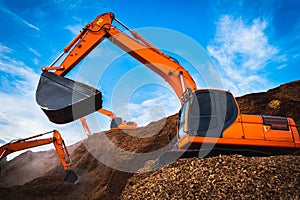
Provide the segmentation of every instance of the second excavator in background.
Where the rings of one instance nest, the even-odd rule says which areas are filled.
[[[66,123],[77,119],[90,113],[95,112],[102,108],[101,92],[94,88],[63,77],[70,71],[96,47],[105,39],[107,39],[160,76],[171,86],[181,103],[177,125],[177,141],[171,154],[167,155],[194,154],[204,156],[213,152],[222,153],[245,153],[266,154],[270,155],[288,153],[300,149],[300,138],[294,120],[286,117],[242,114],[234,97],[229,91],[218,89],[198,89],[194,80],[190,73],[173,58],[159,50],[136,32],[131,30],[116,18],[113,13],[106,13],[99,16],[93,21],[85,26],[79,34],[65,48],[63,53],[56,58],[48,68],[44,66],[36,94],[36,100],[50,120],[57,123]],[[128,30],[132,37],[113,25],[113,20]],[[55,66],[65,53],[69,53],[59,65]]]
[[[97,111],[111,118],[110,130],[114,130],[123,129],[121,130],[136,129],[137,127],[137,123],[132,121],[127,122],[122,119],[121,117],[117,117],[114,113],[108,110],[104,109],[101,109]]]
[[[110,130],[119,130],[119,129],[123,130],[127,130],[136,129],[137,127],[137,123],[135,122],[128,122],[124,121],[121,117],[116,117],[114,113],[108,110],[104,109],[102,109],[98,110],[98,112],[111,118]],[[85,118],[86,117],[81,117],[80,120],[83,128],[86,133],[87,136],[91,136],[92,134],[92,133]]]
[[[73,164],[69,153],[67,148],[61,135],[56,129],[52,131],[40,134],[26,138],[14,140],[0,147],[0,161],[10,154],[19,151],[48,144],[53,143],[62,166],[65,171],[65,176],[64,181],[71,182],[75,184],[79,183],[78,182],[78,176],[72,169],[72,164]],[[36,139],[37,138],[44,136],[51,133],[53,133],[53,137]]]

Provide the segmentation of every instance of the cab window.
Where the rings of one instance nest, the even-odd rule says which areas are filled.
[[[188,103],[185,103],[182,107],[180,111],[179,121],[177,122],[179,122],[178,125],[178,137],[181,138],[186,134],[184,128],[185,130],[185,126],[186,108]]]

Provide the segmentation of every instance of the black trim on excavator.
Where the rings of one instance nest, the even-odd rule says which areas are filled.
[[[263,123],[264,125],[268,125],[271,126],[271,129],[276,130],[287,130],[288,132],[289,128],[288,125],[288,121],[286,117],[282,117],[272,116],[262,115]]]
[[[200,157],[204,158],[213,157],[221,155],[233,155],[235,154],[245,156],[259,156],[263,157],[264,156],[287,155],[294,154],[299,155],[300,151],[294,148],[282,148],[274,147],[256,146],[252,146],[230,145],[218,145],[210,146],[213,148],[201,148],[201,144],[192,150],[179,150],[169,151],[162,154],[154,163],[152,167],[155,170],[167,165],[181,158],[196,158]]]

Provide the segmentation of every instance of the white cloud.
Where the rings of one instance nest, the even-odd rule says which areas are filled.
[[[246,24],[241,18],[234,18],[231,16],[226,15],[221,17],[217,25],[217,31],[214,39],[207,47],[209,54],[215,59],[218,68],[223,78],[225,89],[229,89],[236,95],[240,95],[251,92],[255,92],[266,89],[268,81],[263,74],[263,69],[271,62],[279,61],[279,59],[284,59],[283,57],[279,58],[279,49],[269,43],[267,35],[264,32],[268,24],[266,20],[254,19],[250,25]]]
[[[35,65],[38,65],[39,64],[39,60],[36,58],[34,58],[33,61]]]
[[[7,14],[16,22],[21,22],[25,25],[29,27],[38,31],[41,30],[38,27],[30,23],[20,16],[13,12],[9,9],[3,5],[1,3],[0,7],[0,11],[1,10]]]
[[[34,49],[30,47],[27,49],[35,55],[35,56],[40,57],[41,57],[41,54]]]
[[[8,47],[3,45],[0,43],[0,55],[3,56],[8,53],[11,53],[13,50],[9,48]]]
[[[150,122],[159,120],[172,114],[177,113],[180,107],[180,105],[177,98],[173,95],[166,94],[164,95],[158,95],[150,99],[142,101],[141,103],[130,103],[121,107],[117,109],[119,114],[123,117],[128,115],[129,112],[129,119],[131,119],[126,121],[135,121],[140,126],[144,126],[150,123]],[[160,94],[159,90],[156,94]]]
[[[84,26],[85,25],[79,24],[75,24],[77,25],[69,25],[64,28],[68,30],[73,34],[75,35],[79,34],[79,33]]]
[[[35,90],[40,76],[23,63],[13,58],[11,54],[15,51],[1,44],[0,45],[0,77],[1,81],[0,94],[0,138],[1,139],[7,142],[17,138],[23,138],[31,136],[56,129],[62,133],[67,145],[75,142],[81,139],[74,130],[73,124],[67,125],[56,125],[49,122],[47,118],[35,101]],[[53,148],[53,145],[48,145],[35,149],[38,150]]]
[[[9,61],[7,60],[0,60],[0,71],[2,74],[1,80],[7,80],[5,87],[2,84],[1,90],[8,91],[17,92],[20,94],[29,95],[33,95],[33,93],[35,86],[32,84],[37,83],[38,77],[38,75],[30,68],[24,65],[22,62],[11,59]],[[8,80],[12,78],[15,80]]]
[[[33,57],[33,61],[35,65],[38,65],[39,63],[39,59],[37,58],[36,57],[41,57],[41,54],[37,51],[34,49],[30,47],[27,49],[36,56],[34,59]]]
[[[286,67],[287,65],[288,64],[283,64],[279,66],[278,65],[277,69],[280,70]]]

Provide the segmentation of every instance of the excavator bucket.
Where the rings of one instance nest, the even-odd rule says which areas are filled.
[[[62,124],[70,122],[85,116],[98,110],[102,108],[102,95],[100,91],[94,88],[84,84],[55,74],[50,72],[44,71],[41,75],[39,83],[37,88],[36,95],[36,101],[47,116],[51,122],[58,124]]]
[[[76,184],[78,183],[79,179],[78,175],[72,170],[66,170],[66,174],[64,180],[64,181],[69,182]]]

